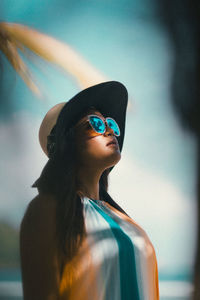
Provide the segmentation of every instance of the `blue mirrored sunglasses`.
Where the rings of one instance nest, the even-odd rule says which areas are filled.
[[[120,131],[119,127],[117,123],[114,119],[110,117],[106,117],[105,120],[105,122],[100,116],[94,115],[88,115],[88,119],[89,123],[94,130],[94,131],[98,133],[103,134],[106,132],[106,123],[108,127],[112,129],[115,136],[120,136]]]

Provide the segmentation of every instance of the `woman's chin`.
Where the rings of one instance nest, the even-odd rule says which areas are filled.
[[[109,166],[107,167],[111,167],[115,165],[119,162],[121,158],[121,154],[120,151],[115,151],[115,153],[114,153],[108,158],[108,162]]]

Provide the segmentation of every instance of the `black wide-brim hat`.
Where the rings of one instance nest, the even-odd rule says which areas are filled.
[[[48,157],[47,144],[47,136],[51,133],[53,128],[57,138],[64,130],[66,131],[75,125],[80,119],[84,111],[86,111],[89,107],[93,106],[98,110],[106,117],[111,117],[115,119],[119,126],[120,130],[120,135],[121,136],[117,137],[119,145],[120,153],[122,150],[125,132],[126,112],[128,100],[128,93],[126,87],[121,83],[117,81],[108,81],[87,88],[78,93],[67,102],[63,102],[56,105],[49,110],[45,116],[41,124],[39,132],[39,139],[41,146],[43,150]]]

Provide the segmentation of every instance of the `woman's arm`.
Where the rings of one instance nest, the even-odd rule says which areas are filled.
[[[55,201],[38,195],[38,196],[31,201],[21,223],[20,232],[20,247],[21,265],[23,285],[24,300],[55,300],[59,299],[58,293],[59,289],[59,276],[60,272],[56,236],[56,228],[55,224],[56,210]]]

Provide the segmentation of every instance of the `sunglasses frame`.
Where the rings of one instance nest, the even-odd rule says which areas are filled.
[[[110,117],[102,118],[101,116],[93,114],[91,114],[87,116],[87,120],[94,131],[98,133],[103,135],[106,131],[106,124],[107,126],[107,127],[113,130],[114,135],[118,137],[119,136],[120,136],[121,133],[120,130],[118,123],[116,122],[114,118]],[[92,125],[90,121],[90,117],[93,117],[91,116],[97,117],[102,120],[105,126],[104,132],[101,133],[96,131]],[[115,134],[113,129],[108,125],[107,120],[108,119],[109,119],[113,120],[116,124],[118,128],[119,131],[119,135],[118,135]]]

